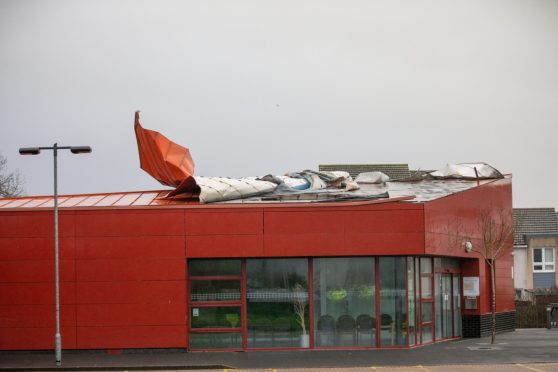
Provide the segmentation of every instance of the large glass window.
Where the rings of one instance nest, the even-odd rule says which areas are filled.
[[[352,258],[321,258],[313,260],[314,317],[315,347],[340,346],[373,346],[376,342],[375,289],[374,257],[354,257]]]
[[[407,278],[406,263],[406,257],[379,257],[380,303],[380,345],[385,346],[405,345],[407,342],[406,321],[407,323],[406,312],[407,305],[406,294],[406,282]]]
[[[533,248],[533,272],[554,272],[555,268],[554,249],[552,248]]]
[[[250,259],[246,261],[247,271],[247,303],[248,325],[248,347],[257,348],[296,347],[309,347],[308,270],[308,259]]]

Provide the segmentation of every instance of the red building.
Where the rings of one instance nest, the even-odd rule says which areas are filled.
[[[64,196],[60,198],[61,304],[62,339],[63,349],[186,348],[190,350],[224,349],[235,350],[286,348],[344,348],[408,347],[456,337],[480,337],[490,331],[490,284],[488,267],[478,253],[466,253],[462,243],[465,238],[480,248],[479,210],[498,207],[511,217],[512,199],[510,178],[483,181],[435,180],[390,185],[390,198],[371,201],[315,203],[303,202],[278,203],[210,204],[189,203],[158,198],[169,191],[134,193]],[[53,349],[54,324],[53,206],[51,197],[27,197],[0,200],[0,350]],[[514,301],[511,254],[507,254],[498,260],[496,273],[498,330],[514,329]],[[463,289],[464,277],[470,295],[478,277],[479,293],[465,301]],[[414,195],[414,199],[397,195]]]

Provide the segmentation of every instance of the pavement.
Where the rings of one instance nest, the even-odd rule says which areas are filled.
[[[331,372],[338,371],[369,371],[373,370],[392,371],[506,371],[558,371],[558,329],[520,329],[516,331],[497,335],[496,344],[490,345],[490,338],[453,340],[409,349],[343,350],[260,351],[246,352],[194,352],[154,350],[128,351],[118,354],[101,351],[64,351],[61,367],[55,367],[53,352],[0,352],[0,372],[8,370],[27,371],[58,371],[62,370],[81,371],[113,371],[150,370],[154,371],[205,370],[244,370],[273,372],[286,369],[291,372],[300,371],[317,371],[326,369]]]

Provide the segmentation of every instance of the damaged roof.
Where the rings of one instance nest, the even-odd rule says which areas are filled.
[[[92,194],[72,195],[65,195],[59,196],[59,208],[64,209],[99,208],[120,208],[158,206],[203,206],[203,204],[190,200],[167,198],[168,194],[173,190],[156,190],[154,191],[142,191]],[[374,193],[385,191],[389,192],[389,197],[381,199],[360,201],[340,201],[344,203],[365,204],[400,202],[425,203],[453,194],[474,188],[478,186],[476,181],[460,180],[424,180],[417,182],[388,182],[384,185],[366,185],[365,188],[372,188]],[[0,210],[16,209],[20,210],[43,209],[52,209],[54,205],[53,196],[29,196],[25,197],[9,198],[0,199]],[[255,197],[238,200],[232,200],[214,204],[230,203],[254,204],[299,203],[303,202],[310,203],[314,201],[309,197],[302,197],[280,200],[263,197]],[[479,185],[490,183],[496,180],[480,180]]]
[[[62,196],[59,200],[59,208],[104,207],[125,207],[163,205],[188,205],[212,203],[283,203],[304,202],[309,203],[322,202],[361,202],[370,203],[400,201],[426,202],[469,189],[504,177],[499,171],[485,163],[448,164],[441,170],[423,174],[414,173],[412,178],[407,164],[331,165],[320,165],[320,171],[306,170],[287,173],[283,175],[268,174],[264,176],[236,178],[199,176],[194,174],[194,162],[189,149],[173,142],[159,132],[142,128],[140,123],[139,112],[135,112],[134,126],[141,168],[162,184],[174,188],[174,190]],[[0,199],[0,209],[23,208],[53,208],[52,196],[26,198]]]

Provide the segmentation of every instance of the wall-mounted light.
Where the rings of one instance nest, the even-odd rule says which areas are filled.
[[[470,241],[466,241],[464,244],[465,251],[468,253],[470,253],[472,251],[473,247],[472,243]]]

